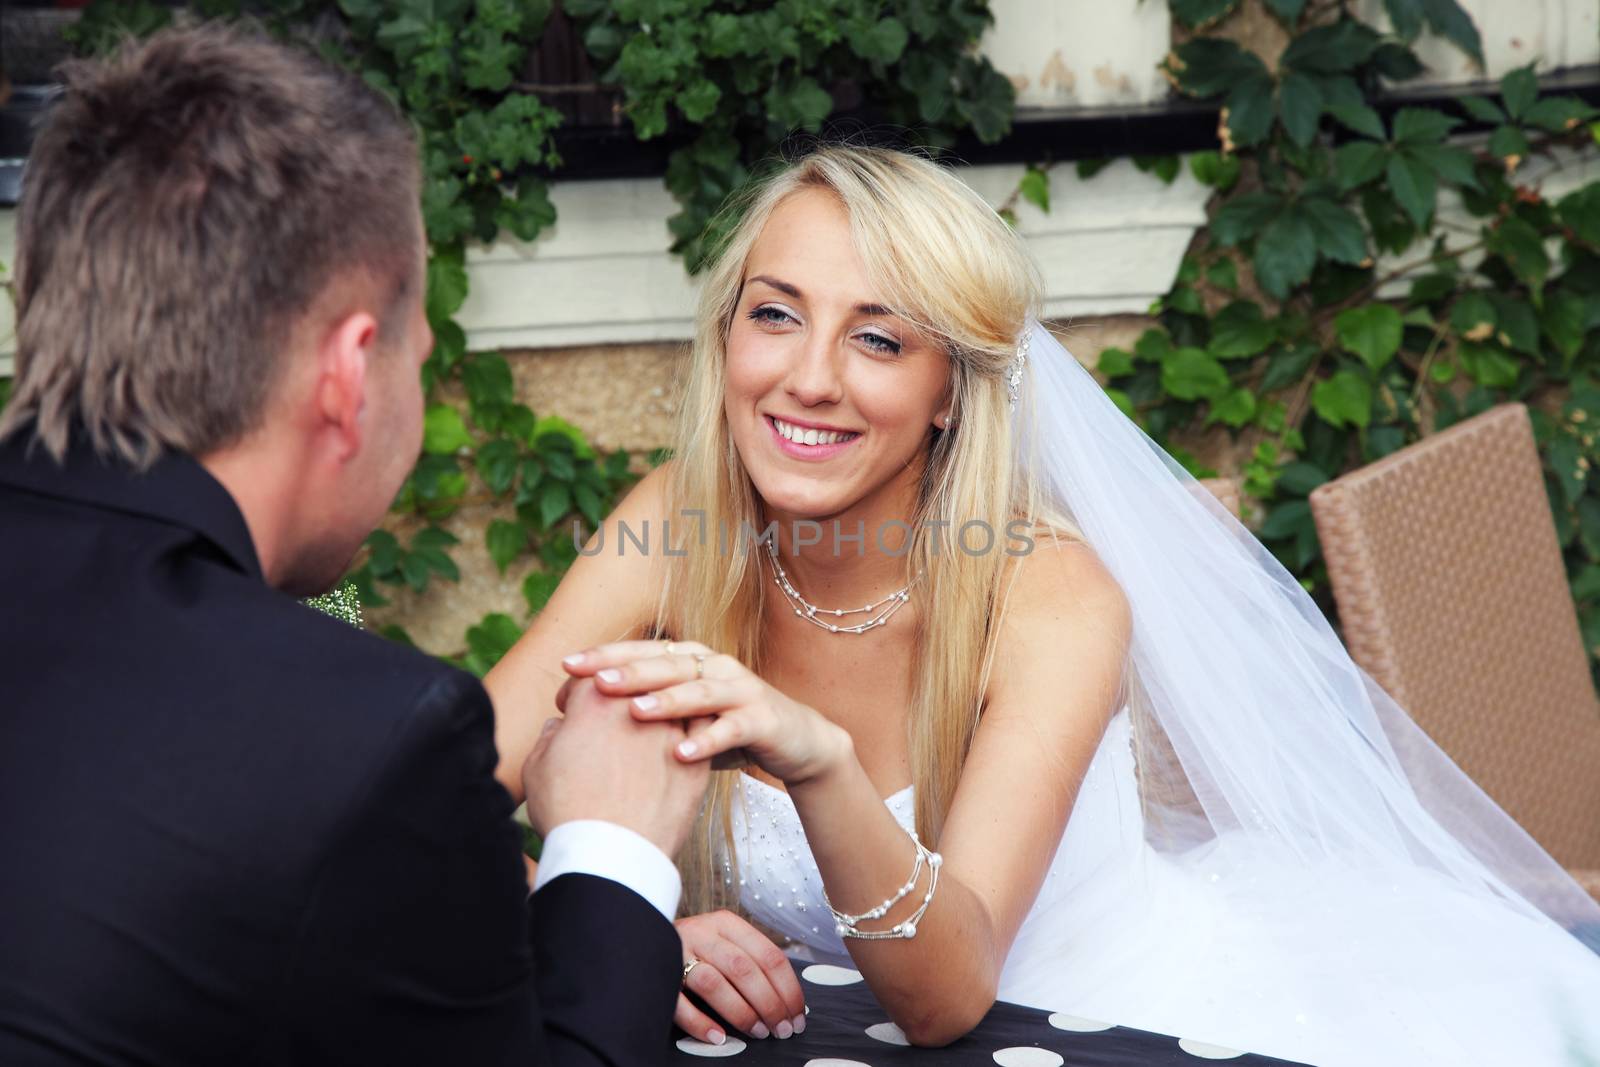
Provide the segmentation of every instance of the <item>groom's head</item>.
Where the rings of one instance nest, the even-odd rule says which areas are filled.
[[[13,399],[0,422],[0,436],[27,433],[58,459],[77,436],[105,454],[142,468],[169,450],[220,463],[272,505],[265,521],[245,505],[259,549],[267,521],[279,528],[276,584],[301,590],[330,582],[383,512],[417,454],[422,429],[418,367],[433,343],[422,310],[424,255],[418,205],[417,151],[411,129],[390,103],[360,80],[300,50],[240,31],[210,26],[167,31],[105,60],[74,63],[64,69],[64,91],[33,146],[20,207],[16,272],[17,350]],[[293,494],[264,487],[275,478],[296,487]]]

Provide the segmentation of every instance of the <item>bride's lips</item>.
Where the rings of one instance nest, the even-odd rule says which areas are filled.
[[[828,444],[804,445],[785,438],[779,431],[772,415],[762,415],[763,419],[768,427],[772,439],[780,451],[791,457],[808,461],[819,461],[829,459],[855,444],[861,437],[860,433],[846,440]]]

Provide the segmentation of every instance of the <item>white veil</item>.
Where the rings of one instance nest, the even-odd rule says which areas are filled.
[[[1454,889],[1591,938],[1600,932],[1600,908],[1540,846],[1475,785],[1353,661],[1304,589],[1230,513],[1116,407],[1094,380],[1043,326],[1030,321],[1029,355],[1015,425],[1020,463],[1053,505],[1071,518],[1125,591],[1133,611],[1131,726],[1146,840],[1158,852],[1179,853],[1222,836],[1244,840],[1274,861],[1312,870],[1330,863],[1353,870],[1424,872]]]

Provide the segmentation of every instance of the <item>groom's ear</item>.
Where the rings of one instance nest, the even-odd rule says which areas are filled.
[[[362,417],[367,405],[368,375],[379,334],[379,326],[373,315],[365,311],[355,311],[337,320],[324,335],[317,355],[318,371],[315,392],[316,412],[324,431],[330,433],[336,443],[338,460],[348,460],[359,452],[363,436]]]

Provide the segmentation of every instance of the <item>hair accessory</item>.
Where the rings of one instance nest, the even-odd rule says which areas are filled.
[[[1018,344],[1015,356],[1008,371],[1007,382],[1011,410],[1015,410],[1019,402],[1024,370],[1031,341],[1031,329],[1025,329]]]

